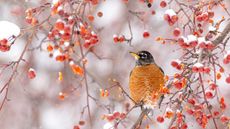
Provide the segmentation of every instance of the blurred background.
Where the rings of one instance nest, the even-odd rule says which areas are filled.
[[[91,95],[99,100],[97,101],[90,99],[90,107],[93,120],[93,129],[101,129],[107,121],[101,118],[103,115],[109,113],[105,106],[109,106],[114,111],[125,112],[125,104],[130,102],[123,97],[118,89],[114,89],[109,92],[110,96],[106,98],[100,97],[100,89],[104,89],[111,86],[110,79],[116,79],[129,94],[128,85],[128,80],[130,72],[135,65],[134,59],[130,56],[129,51],[135,51],[146,50],[152,53],[157,63],[164,71],[167,75],[172,76],[176,71],[170,64],[173,59],[179,58],[182,52],[176,44],[162,44],[155,41],[157,36],[172,38],[172,30],[176,27],[180,27],[180,23],[172,27],[168,26],[163,17],[165,11],[168,7],[163,9],[159,7],[159,1],[154,1],[152,7],[148,8],[146,4],[143,4],[136,0],[130,1],[127,5],[121,0],[103,0],[99,5],[92,7],[91,12],[96,17],[92,24],[99,36],[100,42],[93,48],[93,52],[89,52],[86,56],[87,62],[86,66],[87,72],[88,84]],[[83,110],[86,105],[86,98],[85,87],[80,77],[74,76],[67,63],[60,63],[49,57],[45,44],[41,50],[37,49],[32,51],[27,51],[24,57],[27,63],[21,62],[16,75],[11,83],[9,88],[8,99],[0,113],[0,129],[72,129],[81,120],[87,121],[85,125],[80,128],[89,129],[87,109],[81,116]],[[9,21],[16,24],[21,28],[29,27],[25,22],[25,10],[29,7],[36,7],[42,3],[50,2],[46,0],[0,0],[0,20]],[[26,42],[26,36],[16,40],[15,44],[11,48],[10,52],[0,53],[0,63],[4,64],[18,59],[22,52]],[[133,39],[131,43],[113,43],[113,34],[124,35],[128,38],[131,37],[128,21],[130,23],[133,35]],[[120,128],[129,128],[136,119],[140,112],[140,109],[135,109],[129,116]],[[31,48],[38,45],[47,33],[39,30],[30,47]],[[12,71],[10,68],[0,75],[0,88],[6,83]],[[230,97],[229,92],[230,88],[227,84],[220,82],[221,92],[226,98]],[[27,71],[30,67],[34,68],[37,74],[35,79],[31,80],[27,78]],[[160,124],[154,122],[154,126],[150,128],[166,129],[169,120],[166,120],[166,123]],[[224,16],[228,17],[222,8],[215,8],[215,16]],[[201,128],[198,125],[193,123],[195,121],[192,117],[191,121],[187,121],[189,128]],[[130,10],[144,13],[141,20],[130,12]],[[150,38],[143,38],[142,34],[147,29],[150,33]],[[63,72],[63,81],[58,81],[58,73]],[[103,12],[103,17],[96,16],[98,11]],[[60,92],[65,94],[65,99],[60,99]],[[154,111],[153,117],[157,115],[161,110]],[[213,129],[212,123],[206,128]],[[0,100],[4,98],[4,94],[0,94]],[[229,0],[225,7],[230,7]],[[151,13],[155,10],[155,16]],[[219,20],[221,17],[215,17]],[[85,53],[88,50],[84,49]],[[225,114],[230,114],[230,111]]]

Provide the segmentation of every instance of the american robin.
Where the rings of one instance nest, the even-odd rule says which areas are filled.
[[[131,97],[137,104],[142,103],[145,105],[143,106],[154,106],[159,98],[160,96],[159,89],[163,86],[164,82],[164,73],[162,69],[156,64],[152,55],[147,51],[140,51],[136,53],[132,52],[129,53],[134,57],[136,61],[136,65],[133,70],[132,70],[130,75],[129,86]]]
[[[162,69],[156,64],[152,55],[147,51],[140,51],[136,53],[134,52],[130,52],[130,54],[134,57],[136,61],[136,65],[130,74],[129,87],[132,100],[137,104],[144,104],[140,106],[146,108],[142,110],[142,112],[135,123],[131,129],[135,129],[140,125],[143,118],[146,115],[150,112],[152,107],[156,106],[156,102],[158,102],[159,106],[162,101],[164,97],[164,96],[159,93],[160,88],[164,85],[164,73]]]

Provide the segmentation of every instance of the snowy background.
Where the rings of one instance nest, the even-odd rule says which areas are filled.
[[[94,16],[99,11],[103,12],[103,18],[95,17],[94,26],[102,31],[99,32],[100,41],[95,50],[96,54],[90,53],[85,57],[88,59],[87,68],[89,75],[89,82],[90,94],[100,99],[99,105],[104,104],[114,105],[114,110],[122,112],[126,110],[123,105],[127,100],[117,97],[117,91],[112,92],[109,98],[100,98],[99,93],[99,89],[109,87],[109,78],[114,78],[119,81],[128,93],[128,82],[129,74],[134,65],[134,61],[128,52],[131,51],[148,50],[152,53],[158,65],[162,67],[166,74],[171,76],[175,71],[170,64],[171,60],[177,58],[181,55],[176,45],[165,45],[155,42],[156,36],[168,37],[172,37],[172,33],[173,27],[170,28],[163,19],[163,14],[166,9],[159,8],[159,4],[157,0],[149,10],[146,5],[135,2],[129,2],[128,7],[120,0],[107,0],[97,6],[94,10]],[[27,52],[24,58],[29,62],[27,63],[21,63],[20,67],[16,76],[11,84],[8,97],[9,99],[0,112],[0,129],[71,129],[77,124],[79,120],[87,120],[87,110],[81,119],[81,113],[83,108],[86,104],[85,89],[84,84],[82,87],[69,69],[67,64],[57,62],[49,56],[46,50],[36,50],[32,52]],[[27,7],[35,7],[41,2],[45,2],[45,0],[0,0],[0,21],[4,20],[12,22],[16,24],[21,28],[27,26],[24,20],[25,15],[24,12]],[[18,59],[26,42],[24,38],[19,38],[15,43],[9,52],[4,53],[0,52],[0,63],[4,64]],[[90,101],[90,106],[92,114],[94,129],[100,129],[107,122],[100,117],[108,111],[99,107],[94,101]],[[133,33],[133,38],[131,46],[125,43],[117,44],[113,43],[113,34],[123,34],[127,37],[130,37],[128,25],[128,18],[130,21]],[[128,10],[147,11],[145,20],[142,22],[128,12]],[[230,97],[230,86],[223,82],[221,86],[221,93],[228,98]],[[0,77],[0,88],[4,85],[12,69],[7,69]],[[36,71],[37,75],[35,79],[29,81],[26,70],[32,66]],[[130,122],[135,121],[140,109],[136,109],[130,116],[129,120],[126,124],[130,127]],[[39,32],[33,43],[34,47],[45,35]],[[187,122],[192,129],[201,128],[195,124],[193,119]],[[142,37],[143,30],[148,30],[151,35],[147,40]],[[155,128],[163,129],[167,128],[166,123],[162,124],[154,123]],[[221,15],[226,15],[221,8],[216,8],[215,12],[216,16]],[[59,92],[64,92],[68,94],[64,100],[60,100],[58,97]],[[58,72],[63,72],[63,82],[58,81]],[[151,15],[151,9],[156,11],[156,15]],[[88,124],[81,128],[89,129]],[[213,129],[212,124],[206,128]],[[3,99],[3,94],[1,94],[0,99]],[[160,111],[156,111],[155,115]],[[228,3],[227,7],[230,7]]]

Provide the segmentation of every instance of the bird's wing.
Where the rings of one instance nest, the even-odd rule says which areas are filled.
[[[162,68],[160,67],[159,66],[160,71],[164,74],[164,72]]]

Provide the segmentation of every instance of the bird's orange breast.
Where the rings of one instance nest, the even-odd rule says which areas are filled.
[[[149,64],[151,65],[143,66],[137,66],[133,69],[131,74],[130,75],[129,85],[131,97],[136,103],[138,103],[142,101],[146,102],[147,101],[150,99],[151,99],[153,92],[158,92],[161,87],[164,83],[164,75],[163,73],[158,66],[154,64]]]

